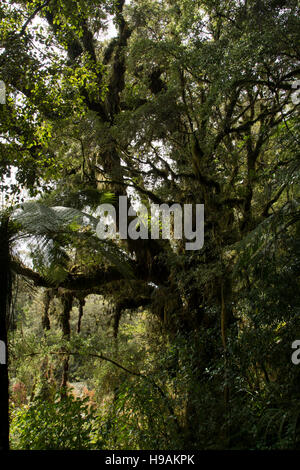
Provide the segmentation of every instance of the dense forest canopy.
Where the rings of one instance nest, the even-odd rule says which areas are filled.
[[[5,85],[6,99],[0,106],[0,165],[2,197],[0,236],[0,338],[8,347],[9,364],[0,365],[0,448],[8,448],[8,395],[11,403],[10,419],[13,443],[18,448],[74,448],[67,434],[59,442],[53,430],[56,413],[64,414],[66,422],[86,404],[72,399],[71,382],[86,382],[95,395],[84,425],[77,421],[75,448],[201,448],[300,448],[299,395],[299,369],[291,362],[291,343],[300,337],[299,147],[300,27],[298,1],[256,0],[117,0],[107,1],[81,0],[1,1],[0,12],[0,78]],[[153,204],[205,204],[204,245],[200,250],[187,250],[185,239],[98,239],[95,230],[99,205],[110,202],[118,210],[120,196],[127,196],[128,206],[140,202],[148,208]],[[39,432],[35,409],[45,414],[50,442]]]

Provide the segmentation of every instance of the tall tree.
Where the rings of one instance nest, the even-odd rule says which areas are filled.
[[[297,2],[255,1],[242,2],[217,0],[132,1],[127,6],[124,0],[96,2],[50,0],[45,2],[20,1],[2,7],[1,56],[1,73],[8,90],[7,106],[0,109],[2,139],[0,145],[3,175],[16,166],[18,182],[34,191],[48,190],[43,196],[44,204],[97,208],[102,193],[108,191],[116,195],[135,194],[145,203],[205,203],[205,245],[200,252],[185,251],[184,240],[173,245],[165,240],[127,240],[120,246],[131,266],[133,274],[130,279],[102,256],[91,261],[88,250],[96,250],[93,236],[86,244],[75,242],[81,258],[80,274],[73,272],[69,263],[63,265],[64,273],[55,286],[74,291],[99,292],[109,286],[109,292],[114,294],[118,319],[125,308],[133,302],[127,291],[134,286],[135,306],[144,305],[146,297],[152,311],[164,322],[170,335],[179,329],[185,334],[195,333],[200,337],[205,331],[218,330],[221,349],[202,343],[195,366],[198,382],[204,381],[204,372],[210,362],[223,355],[227,356],[227,332],[235,322],[233,304],[237,289],[232,279],[239,244],[285,206],[291,180],[296,187],[299,164],[297,145],[297,129],[298,104],[293,98],[293,83],[299,75],[299,7]],[[193,430],[199,418],[194,406],[196,390],[192,385],[186,408],[187,445],[193,441]],[[14,271],[27,276],[38,284],[51,288],[48,278],[14,261]],[[100,39],[109,16],[116,27],[116,36],[108,40]],[[58,245],[75,243],[61,238],[57,232],[54,236]],[[227,379],[225,379],[225,409],[228,401]]]

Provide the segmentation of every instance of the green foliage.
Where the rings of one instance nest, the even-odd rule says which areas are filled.
[[[38,398],[29,404],[19,409],[14,409],[11,427],[13,435],[13,445],[18,448],[34,450],[79,450],[92,449],[94,445],[93,440],[93,429],[95,416],[93,410],[89,409],[86,399],[75,398],[71,395],[64,396],[56,395],[55,402],[48,402]]]
[[[119,448],[270,449],[299,448],[299,371],[291,362],[291,343],[300,336],[299,262],[299,140],[299,105],[294,102],[292,82],[299,78],[299,2],[212,0],[130,0],[61,0],[45,2],[21,0],[1,3],[0,54],[1,77],[7,88],[6,105],[0,105],[0,174],[5,208],[12,201],[40,196],[13,211],[10,246],[13,262],[8,265],[14,285],[12,308],[9,319],[11,393],[15,398],[12,438],[15,448]],[[205,240],[203,250],[186,252],[184,240],[99,240],[94,231],[98,222],[94,211],[102,201],[117,205],[118,194],[146,203],[205,204]],[[97,417],[84,400],[56,395],[63,378],[96,407]],[[110,18],[115,27],[114,38],[103,38]],[[31,280],[17,288],[20,271]],[[33,283],[48,289],[43,299]],[[19,265],[18,258],[33,269]]]
[[[178,432],[174,423],[174,416],[169,412],[163,399],[157,392],[151,383],[141,379],[131,383],[127,381],[117,389],[113,402],[99,420],[99,428],[98,432],[102,439],[102,444],[104,449],[117,449],[121,450],[132,449],[136,450],[149,449],[163,449],[174,448],[178,446],[179,439]]]

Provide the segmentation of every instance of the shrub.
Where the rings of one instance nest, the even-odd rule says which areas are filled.
[[[95,445],[92,441],[95,418],[93,410],[88,405],[88,398],[82,399],[76,398],[72,395],[62,396],[57,394],[53,402],[44,401],[40,398],[35,399],[33,402],[18,409],[13,410],[13,417],[11,425],[12,447],[20,449],[33,450],[91,449]]]

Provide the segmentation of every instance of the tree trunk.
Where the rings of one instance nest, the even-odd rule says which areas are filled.
[[[49,310],[52,297],[51,290],[49,289],[47,289],[44,295],[43,304],[42,324],[42,329],[43,327],[44,332],[49,331],[51,326],[50,327]]]
[[[0,306],[0,339],[1,351],[2,353],[0,359],[0,450],[4,451],[9,449],[9,391],[7,341],[7,321],[10,299],[10,294],[11,288],[9,266],[9,245],[8,222],[8,218],[2,218],[0,222]]]
[[[85,304],[85,300],[84,299],[80,299],[79,302],[79,314],[77,328],[77,333],[79,334],[81,330],[81,323],[83,315],[83,308]]]
[[[66,293],[62,295],[62,304],[63,310],[60,318],[63,335],[64,340],[68,342],[70,339],[70,314],[72,309],[73,303],[73,298],[71,294]],[[69,355],[67,352],[63,358],[63,369],[61,385],[61,392],[63,396],[65,396],[69,373]]]

